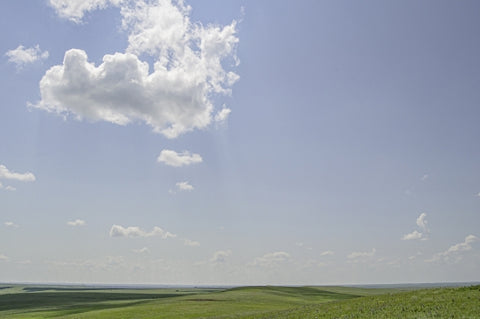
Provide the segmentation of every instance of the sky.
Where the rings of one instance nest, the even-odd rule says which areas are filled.
[[[307,285],[480,281],[480,58],[480,3],[476,1],[376,1],[128,0],[19,0],[0,3],[0,282],[202,285]]]

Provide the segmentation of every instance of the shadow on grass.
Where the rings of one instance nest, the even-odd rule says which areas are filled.
[[[25,293],[0,295],[0,311],[38,309],[44,309],[49,308],[53,310],[57,309],[82,308],[92,308],[97,309],[109,308],[120,307],[137,302],[145,302],[157,299],[184,296],[186,294],[158,294],[136,293],[119,293],[97,292],[39,292],[37,293]],[[117,302],[126,301],[121,304],[107,303],[108,302]]]
[[[280,295],[289,295],[301,297],[321,297],[335,300],[339,300],[357,298],[361,295],[333,292],[325,290],[309,287],[295,287],[273,286],[254,286],[252,287],[239,287],[230,289],[227,291],[247,291],[256,290],[268,293]]]

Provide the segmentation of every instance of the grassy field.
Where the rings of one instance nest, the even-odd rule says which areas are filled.
[[[443,288],[412,290],[398,289],[376,289],[341,287],[277,287],[273,286],[243,287],[228,289],[102,289],[70,287],[34,286],[11,286],[0,286],[0,318],[480,318],[480,286],[460,288]]]

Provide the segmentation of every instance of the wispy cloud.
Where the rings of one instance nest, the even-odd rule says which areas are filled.
[[[86,222],[85,221],[80,219],[77,219],[73,221],[68,221],[67,224],[68,225],[73,227],[84,226],[86,225]]]
[[[16,228],[20,227],[18,225],[10,221],[8,221],[3,224],[7,227]]]
[[[10,258],[3,254],[0,254],[0,262],[6,262],[10,261]]]
[[[210,262],[214,264],[225,263],[228,257],[232,254],[231,250],[221,250],[214,252],[214,253],[211,259],[210,258]]]
[[[376,251],[376,250],[374,247],[371,251],[367,252],[353,252],[348,255],[347,258],[350,259],[354,260],[355,259],[372,257],[375,255]]]
[[[456,261],[460,261],[462,257],[461,257],[460,253],[472,250],[472,244],[480,240],[476,235],[469,235],[465,237],[463,242],[450,246],[446,251],[440,252],[436,254],[430,259],[426,260],[428,262],[433,262],[441,260],[447,262],[452,260]]]
[[[222,123],[226,122],[232,110],[224,106],[221,110],[219,110],[217,114],[216,114],[214,118],[215,122]]]
[[[161,151],[160,155],[158,156],[157,161],[173,167],[178,167],[187,166],[193,164],[200,163],[203,161],[201,156],[198,154],[192,154],[188,151],[184,151],[180,153],[170,150],[165,149]]]
[[[181,191],[190,191],[194,190],[194,187],[187,181],[183,181],[185,182],[177,182],[176,185],[177,189]]]
[[[188,239],[184,239],[184,245],[186,246],[195,247],[199,247],[200,245],[201,244],[197,241],[195,241]]]
[[[5,54],[8,58],[8,62],[15,64],[18,69],[23,67],[28,64],[33,63],[39,60],[47,59],[49,55],[48,51],[42,52],[38,44],[33,47],[27,48],[22,45],[20,45],[15,49],[7,51]]]
[[[321,253],[320,252],[320,256],[327,256],[334,255],[334,252],[329,250],[330,251],[325,251]]]
[[[133,252],[137,254],[148,254],[150,253],[150,249],[146,247],[144,247],[140,249],[134,249]]]
[[[279,252],[274,252],[268,253],[260,257],[255,258],[249,265],[254,266],[269,267],[273,267],[278,265],[279,264],[287,261],[290,260],[290,254],[286,252],[282,251],[277,251]]]
[[[110,237],[151,237],[156,236],[160,237],[164,239],[171,238],[175,238],[176,235],[164,230],[156,225],[152,231],[148,232],[141,229],[135,226],[125,227],[118,225],[113,225],[109,233]]]

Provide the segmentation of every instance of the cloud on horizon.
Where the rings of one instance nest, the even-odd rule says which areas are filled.
[[[111,228],[109,233],[110,237],[128,237],[132,238],[137,237],[152,237],[156,236],[160,237],[164,239],[171,238],[175,238],[176,235],[164,230],[158,226],[154,226],[153,230],[151,232],[147,232],[135,226],[124,227],[119,225],[113,225]]]

